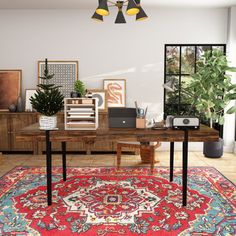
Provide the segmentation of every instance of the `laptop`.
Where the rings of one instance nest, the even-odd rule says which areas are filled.
[[[134,108],[109,108],[108,111],[108,117],[109,127],[112,128],[136,128],[136,109]]]

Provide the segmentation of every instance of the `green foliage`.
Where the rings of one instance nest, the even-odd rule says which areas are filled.
[[[86,93],[86,89],[84,84],[81,80],[77,80],[76,82],[75,80],[74,88],[76,92],[77,92],[82,96],[84,96]]]
[[[211,51],[206,51],[201,59],[197,63],[197,72],[192,75],[193,79],[189,84],[188,90],[193,96],[193,100],[192,104],[196,109],[199,113],[205,115],[205,117],[211,121],[216,122],[220,124],[224,124],[224,111],[229,102],[236,99],[236,85],[231,84],[231,79],[230,75],[227,75],[226,72],[236,72],[236,68],[230,67],[229,68],[227,58],[221,50],[217,49]],[[234,105],[226,111],[229,114],[236,112]]]
[[[33,108],[38,112],[46,116],[50,116],[54,115],[63,108],[64,102],[64,97],[59,90],[59,86],[55,86],[54,84],[50,84],[49,82],[54,76],[54,74],[50,75],[48,70],[47,59],[45,59],[45,66],[44,75],[40,78],[47,82],[44,84],[38,84],[37,86],[38,88],[35,95],[30,97],[30,101],[32,105]]]

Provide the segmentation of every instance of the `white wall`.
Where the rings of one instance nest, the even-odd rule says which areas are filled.
[[[229,9],[228,34],[228,41],[227,46],[228,58],[230,62],[230,65],[236,67],[236,16],[236,7],[231,7],[231,9]],[[232,152],[235,147],[235,154],[236,152],[236,145],[234,145],[235,135],[235,114],[230,114],[232,115],[226,115],[226,118],[224,128],[224,140],[225,150]],[[231,73],[232,77],[232,82],[236,84],[236,73]],[[233,105],[235,105],[235,101],[232,101],[229,106],[230,107]]]
[[[0,10],[0,69],[18,68],[23,70],[23,95],[26,88],[34,88],[37,83],[37,61],[46,58],[50,60],[79,60],[79,78],[84,81],[89,88],[102,88],[102,79],[107,78],[125,78],[127,82],[127,105],[132,107],[135,100],[155,104],[155,112],[160,115],[163,110],[163,90],[162,86],[164,70],[164,44],[169,43],[227,43],[227,22],[228,12],[226,8],[220,9],[178,9],[163,8],[155,10],[145,9],[149,17],[149,21],[135,22],[133,17],[126,16],[127,24],[121,25],[113,23],[116,16],[116,11],[106,18],[103,24],[94,22],[90,18],[94,10]]]

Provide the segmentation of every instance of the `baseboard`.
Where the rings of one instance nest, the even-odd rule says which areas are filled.
[[[188,148],[189,151],[196,151],[203,152],[203,142],[190,142]],[[233,153],[233,152],[236,153],[236,141],[234,144],[228,145],[224,145],[224,152]],[[170,144],[167,142],[162,142],[162,143],[161,147],[157,148],[156,151],[169,151],[170,149]],[[182,143],[180,142],[176,142],[175,145],[175,151],[182,151]]]
[[[223,149],[224,147],[224,152],[233,153],[235,151],[236,151],[235,149],[234,151],[234,147],[233,146],[235,145],[224,145]]]
[[[188,147],[189,151],[197,151],[202,152],[203,150],[203,143],[201,142],[190,142]],[[168,142],[162,142],[162,143],[161,147],[157,148],[156,151],[169,151],[170,149],[170,143]],[[175,142],[175,151],[182,151],[182,143],[180,142]]]
[[[236,155],[236,142],[234,142],[233,154],[234,152]]]

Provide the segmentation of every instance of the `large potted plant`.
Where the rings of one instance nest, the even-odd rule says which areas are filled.
[[[226,55],[219,49],[217,49],[210,51],[206,51],[202,57],[197,63],[197,72],[192,75],[193,79],[189,84],[188,92],[192,94],[194,99],[192,104],[202,117],[205,117],[209,122],[210,127],[212,128],[214,123],[218,123],[219,125],[223,125],[224,121],[225,113],[231,114],[236,112],[236,107],[234,106],[228,108],[228,106],[231,101],[236,99],[236,84],[232,84],[231,80],[231,76],[226,73],[229,72],[236,72],[236,68],[229,66]],[[223,141],[221,138],[218,142],[208,142],[204,143],[204,155],[207,157],[218,157],[222,156],[223,152]]]
[[[54,74],[49,74],[48,68],[47,59],[45,59],[45,68],[44,73],[42,77],[40,77],[45,83],[38,84],[37,86],[38,88],[34,96],[33,95],[30,99],[32,106],[35,110],[41,114],[39,118],[40,129],[52,129],[56,128],[57,124],[57,120],[56,113],[57,113],[63,108],[64,102],[64,98],[63,94],[59,91],[59,87],[54,84],[50,83],[50,81],[54,76]]]

